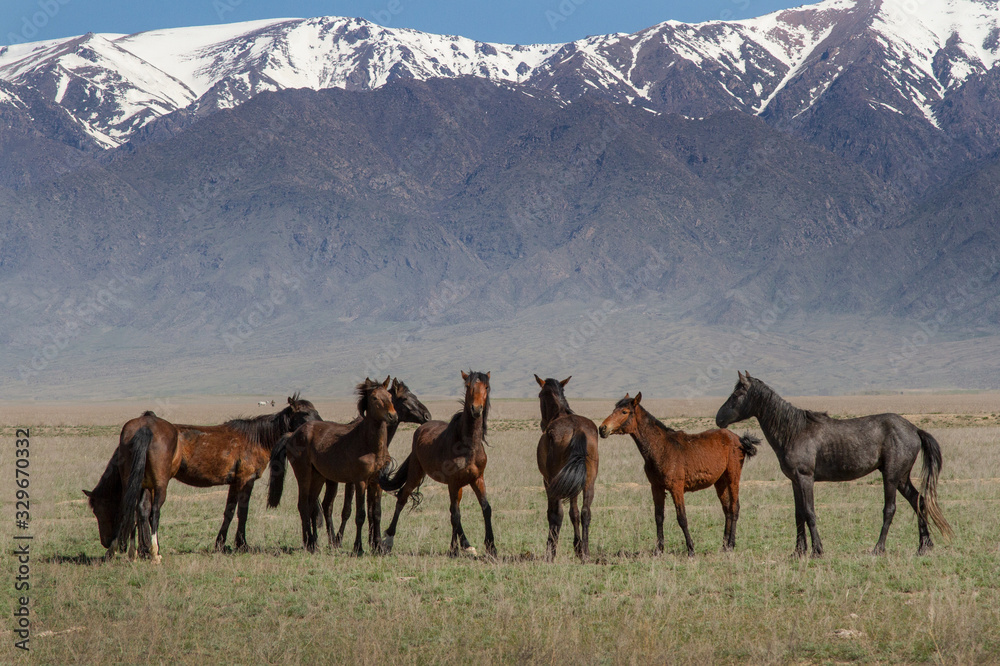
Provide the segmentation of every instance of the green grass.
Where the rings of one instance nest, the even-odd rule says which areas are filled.
[[[258,483],[250,512],[250,554],[218,554],[210,551],[221,517],[226,491],[171,484],[161,526],[162,566],[123,560],[103,564],[95,522],[79,491],[95,484],[117,438],[102,431],[32,431],[33,554],[32,573],[32,660],[45,664],[126,662],[149,663],[495,663],[499,662],[674,663],[793,663],[884,662],[979,663],[1000,661],[1000,550],[1000,430],[992,427],[935,430],[944,450],[942,506],[958,537],[949,545],[936,536],[937,549],[928,557],[916,557],[916,522],[907,504],[899,504],[885,557],[869,556],[881,523],[881,481],[877,474],[857,482],[817,486],[817,513],[826,553],[822,559],[795,559],[792,492],[767,446],[745,467],[736,553],[720,554],[723,520],[718,501],[711,489],[688,495],[688,517],[698,556],[685,558],[680,530],[668,509],[665,556],[653,557],[654,527],[650,495],[633,442],[621,436],[601,441],[601,466],[592,526],[593,564],[579,565],[572,556],[572,531],[567,514],[556,563],[540,562],[546,537],[545,500],[534,459],[538,431],[498,421],[493,429],[487,478],[501,560],[448,559],[449,527],[446,489],[428,480],[421,508],[402,514],[393,556],[354,558],[345,550],[308,555],[301,550],[293,482],[277,510],[264,509],[265,479]],[[482,516],[470,491],[463,502],[463,521],[472,544],[482,546]],[[3,495],[4,525],[13,522],[12,486]],[[16,659],[9,632],[0,662]],[[5,543],[0,568],[10,573],[14,566]],[[10,457],[3,457],[2,478],[13,479]],[[392,446],[400,459],[408,448],[405,436]],[[392,498],[384,499],[383,528],[391,515]],[[7,598],[13,600],[12,576],[7,573]],[[345,536],[354,539],[353,519]]]

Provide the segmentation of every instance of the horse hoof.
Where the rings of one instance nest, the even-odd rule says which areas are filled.
[[[158,565],[162,564],[162,556],[158,555],[156,555],[152,557],[152,562],[154,565]]]
[[[478,555],[477,551],[475,547],[470,546],[462,549],[463,554],[471,557],[475,557]]]

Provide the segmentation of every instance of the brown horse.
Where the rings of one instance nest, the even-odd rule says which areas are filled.
[[[275,462],[272,466],[267,505],[274,508],[279,505],[284,483],[286,456],[292,466],[299,488],[298,508],[302,526],[303,542],[308,551],[315,551],[320,513],[319,496],[328,481],[353,484],[357,503],[355,553],[362,554],[362,528],[365,520],[364,495],[367,485],[375,482],[376,475],[389,463],[388,444],[388,428],[399,423],[391,396],[387,390],[390,381],[388,376],[383,384],[367,379],[356,387],[361,420],[346,424],[318,421],[307,423],[279,443],[275,450]],[[369,493],[369,511],[375,519],[380,513],[377,493]],[[376,535],[376,550],[380,538]]]
[[[397,501],[392,521],[382,541],[382,548],[387,554],[391,550],[400,514],[408,498],[418,489],[426,474],[436,481],[449,485],[452,535],[449,555],[457,555],[459,546],[467,553],[475,555],[475,549],[470,546],[462,527],[459,507],[463,487],[471,485],[480,503],[485,523],[485,547],[488,555],[495,556],[496,552],[491,516],[492,511],[487,499],[483,474],[488,460],[484,447],[488,426],[490,373],[462,372],[465,389],[463,409],[454,415],[450,422],[430,421],[418,427],[414,433],[411,453],[393,475],[387,467],[379,477],[379,484],[384,490],[396,493]]]
[[[644,471],[651,485],[657,533],[656,553],[663,552],[663,528],[665,496],[668,491],[674,502],[677,520],[684,534],[688,556],[694,556],[694,545],[688,530],[683,493],[704,489],[714,484],[725,516],[723,552],[735,548],[737,522],[739,514],[739,483],[745,459],[755,454],[758,439],[747,434],[740,437],[725,429],[711,430],[696,434],[688,434],[668,428],[642,407],[640,391],[633,399],[627,395],[615,405],[614,411],[604,420],[599,429],[604,439],[611,434],[630,434],[645,462]]]
[[[121,432],[118,447],[94,491],[84,491],[98,520],[101,542],[113,553],[115,549],[123,550],[134,537],[136,514],[140,529],[140,544],[146,528],[150,533],[149,544],[154,561],[159,561],[157,535],[160,510],[166,498],[167,483],[173,478],[191,486],[204,487],[229,484],[229,492],[222,525],[216,540],[216,548],[223,549],[229,526],[238,506],[237,549],[244,549],[247,513],[254,482],[267,467],[273,445],[281,436],[306,422],[320,418],[312,403],[295,395],[288,399],[288,406],[279,413],[246,419],[235,419],[216,426],[174,425],[149,412],[126,423]]]
[[[426,423],[431,417],[430,412],[410,389],[397,378],[393,378],[390,389],[393,405],[398,417],[398,423],[389,426],[387,447],[391,444],[399,424],[405,422],[420,424]],[[352,483],[346,485],[339,529],[334,531],[332,520],[332,511],[338,488],[338,482],[328,480],[322,502],[322,515],[325,520],[329,542],[332,547],[340,547],[347,522],[350,518],[352,510],[352,502],[356,491]],[[374,546],[380,533],[380,525],[376,518],[369,515],[369,545]],[[376,493],[376,498],[369,498],[369,503],[376,502],[381,506],[381,488],[376,484],[368,484],[368,494]],[[359,416],[354,421],[358,421],[363,417]]]
[[[595,483],[598,471],[598,431],[594,422],[572,412],[564,395],[564,388],[571,378],[560,381],[551,378],[543,380],[536,374],[535,379],[541,388],[539,395],[542,433],[537,446],[537,462],[548,498],[548,518],[549,528],[546,549],[546,560],[554,560],[563,516],[562,501],[568,499],[570,503],[570,516],[574,530],[574,550],[584,563],[589,559],[589,528]],[[583,512],[578,507],[578,495],[583,492]]]

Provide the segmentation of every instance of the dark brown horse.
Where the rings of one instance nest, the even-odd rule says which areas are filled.
[[[541,389],[539,394],[542,432],[537,449],[537,464],[542,476],[548,500],[548,536],[546,548],[546,560],[554,560],[563,517],[562,500],[570,500],[570,517],[574,530],[574,550],[584,563],[589,559],[589,530],[595,483],[599,466],[597,426],[589,419],[575,414],[569,406],[564,393],[564,388],[571,378],[560,381],[551,378],[543,380],[536,373],[535,378]],[[582,493],[582,513],[578,505],[578,496]]]
[[[641,391],[633,399],[627,395],[615,405],[614,411],[600,424],[600,435],[605,438],[612,434],[630,434],[645,462],[644,471],[651,485],[657,533],[656,553],[663,552],[663,528],[665,497],[669,492],[675,506],[677,520],[684,534],[688,556],[694,556],[694,546],[688,529],[683,494],[714,485],[725,516],[723,551],[733,550],[736,542],[736,526],[739,514],[739,488],[741,473],[745,460],[756,453],[757,438],[747,435],[740,437],[729,431],[722,429],[690,434],[668,428],[641,406]]]
[[[137,510],[141,537],[148,524],[153,561],[159,561],[157,537],[160,509],[166,498],[167,483],[174,478],[186,484],[198,487],[230,485],[222,526],[216,538],[216,548],[223,549],[234,513],[238,515],[236,547],[243,550],[246,546],[245,534],[248,506],[254,483],[268,466],[272,447],[281,436],[306,422],[320,418],[312,403],[295,395],[288,399],[288,406],[278,413],[246,419],[235,419],[216,426],[174,425],[148,412],[124,425],[120,436],[119,445],[97,487],[87,494],[99,523],[102,545],[123,550],[133,537]],[[118,472],[118,480],[113,479],[115,468]]]
[[[475,549],[470,546],[462,527],[459,507],[463,487],[471,485],[480,503],[485,523],[485,548],[488,555],[495,556],[496,552],[491,516],[492,512],[487,496],[483,474],[488,460],[484,447],[488,426],[490,373],[462,372],[465,389],[463,409],[454,415],[450,422],[430,421],[418,427],[413,436],[411,453],[393,475],[388,468],[379,476],[379,485],[385,490],[396,493],[397,499],[394,515],[382,542],[382,548],[388,554],[391,550],[400,514],[408,499],[419,488],[426,474],[436,481],[449,485],[452,536],[449,555],[458,555],[460,546],[464,552],[475,555]]]
[[[761,380],[739,373],[739,379],[731,395],[718,411],[715,422],[721,427],[752,417],[756,417],[768,442],[776,454],[782,471],[792,482],[796,516],[797,532],[795,554],[801,556],[806,554],[806,525],[810,532],[813,556],[820,556],[823,550],[816,526],[813,489],[815,481],[847,481],[863,477],[877,469],[882,473],[884,496],[883,523],[874,551],[875,555],[884,553],[886,537],[894,515],[897,490],[906,498],[917,515],[919,535],[918,554],[924,554],[933,547],[927,521],[928,516],[947,538],[953,534],[940,509],[937,499],[937,483],[942,464],[941,450],[935,438],[897,414],[881,414],[850,419],[834,419],[823,413],[799,409],[784,400]],[[923,451],[922,491],[918,492],[911,482],[910,476],[917,457]]]
[[[403,382],[394,377],[390,389],[393,405],[398,417],[398,423],[389,426],[387,446],[391,444],[399,424],[405,422],[420,424],[426,423],[431,417],[430,412],[417,397]],[[332,547],[340,547],[347,522],[351,518],[352,504],[356,490],[352,484],[346,485],[339,529],[334,531],[332,520],[332,511],[338,488],[338,482],[328,481],[322,502],[322,515],[325,520],[329,541]],[[369,515],[369,545],[374,547],[380,532],[379,520]],[[376,498],[369,498],[369,503],[378,503],[381,507],[381,488],[375,483],[368,485],[368,494],[376,493]],[[363,417],[358,416],[356,422]]]
[[[279,443],[275,450],[268,496],[268,507],[279,506],[284,484],[286,456],[292,467],[299,487],[298,507],[302,526],[303,542],[308,551],[315,551],[320,513],[319,496],[328,481],[353,484],[357,506],[355,523],[357,528],[354,552],[362,555],[362,530],[366,515],[363,502],[367,484],[376,482],[377,474],[389,463],[388,444],[388,429],[399,421],[388,389],[389,377],[382,383],[367,379],[356,387],[361,420],[346,424],[318,421],[307,423]],[[380,512],[377,493],[369,493],[369,511],[374,519]],[[376,550],[380,538],[376,535]]]

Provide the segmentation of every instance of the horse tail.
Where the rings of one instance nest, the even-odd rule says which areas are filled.
[[[587,450],[588,444],[586,434],[575,430],[569,445],[569,455],[568,460],[552,480],[548,487],[549,495],[560,500],[572,498],[582,491],[586,482],[587,474],[586,464],[587,460]]]
[[[272,447],[269,465],[270,469],[267,504],[270,509],[278,506],[283,492],[284,480],[286,475],[287,451],[287,445],[293,433],[287,433],[279,439],[277,443]]]
[[[921,507],[945,537],[949,539],[955,535],[950,525],[944,517],[939,505],[937,497],[937,484],[942,465],[942,457],[939,444],[934,437],[922,429],[918,429],[923,455],[922,489],[921,493],[922,497]]]
[[[757,446],[760,442],[759,438],[748,432],[739,437],[740,446],[745,458],[753,457],[757,452]]]
[[[144,478],[148,451],[154,434],[149,426],[141,426],[127,443],[132,456],[127,486],[125,487],[119,511],[118,549],[124,551],[127,547],[135,522],[135,518]]]
[[[411,454],[404,461],[398,468],[391,462],[384,467],[379,473],[378,478],[378,485],[384,490],[391,493],[395,493],[401,489],[407,480]]]

